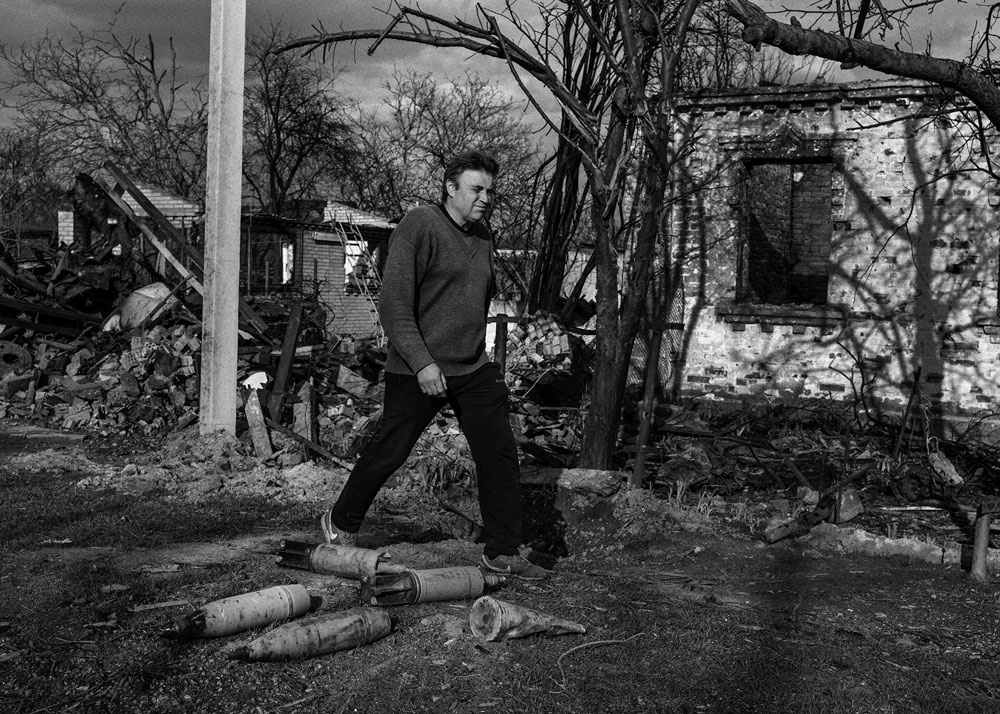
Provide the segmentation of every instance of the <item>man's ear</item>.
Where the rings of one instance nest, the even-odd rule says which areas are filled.
[[[446,191],[449,197],[453,197],[457,191],[458,187],[457,183],[453,180],[450,179],[445,182]]]

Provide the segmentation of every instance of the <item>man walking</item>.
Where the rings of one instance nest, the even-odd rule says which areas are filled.
[[[418,207],[408,212],[391,236],[380,296],[379,315],[388,340],[382,422],[376,434],[360,456],[334,506],[320,520],[326,543],[352,544],[368,510],[382,486],[407,459],[416,441],[440,409],[450,404],[468,441],[476,467],[479,499],[485,539],[481,568],[534,580],[545,578],[548,572],[521,556],[522,521],[518,456],[508,417],[508,392],[501,369],[489,360],[485,348],[486,320],[494,283],[492,239],[485,220],[493,195],[493,182],[499,168],[495,160],[476,151],[457,156],[445,170],[441,205]]]

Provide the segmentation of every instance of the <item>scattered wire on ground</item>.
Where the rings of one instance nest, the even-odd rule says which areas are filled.
[[[558,684],[562,689],[565,689],[566,675],[561,662],[568,656],[583,649],[599,646],[619,644],[624,644],[643,635],[643,633],[638,633],[628,638],[616,640],[599,640],[581,644],[570,649],[563,653],[557,660],[557,667],[559,668],[561,680]]]

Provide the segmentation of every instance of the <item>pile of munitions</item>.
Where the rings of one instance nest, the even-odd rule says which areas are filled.
[[[221,638],[287,621],[231,651],[230,658],[246,661],[280,661],[324,655],[373,643],[392,633],[396,622],[391,613],[392,607],[475,598],[469,613],[470,630],[477,639],[488,642],[537,635],[585,634],[584,626],[527,607],[493,598],[489,593],[502,588],[508,580],[506,575],[483,571],[473,565],[427,569],[413,569],[392,563],[388,551],[285,540],[280,545],[277,559],[278,565],[359,581],[359,606],[328,613],[316,613],[323,601],[299,583],[277,585],[212,601],[173,623],[163,634],[172,638]]]

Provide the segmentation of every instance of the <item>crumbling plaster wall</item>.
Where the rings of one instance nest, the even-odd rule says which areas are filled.
[[[827,394],[848,399],[863,390],[877,407],[899,409],[910,395],[914,370],[921,368],[920,392],[940,403],[942,413],[972,413],[1000,406],[1000,320],[997,316],[998,271],[997,188],[980,173],[968,171],[967,152],[977,147],[953,120],[937,115],[943,99],[939,90],[919,82],[897,81],[848,85],[763,88],[751,94],[704,95],[681,102],[679,115],[696,137],[694,153],[678,181],[693,192],[675,212],[673,246],[684,267],[686,329],[681,343],[682,369],[673,376],[679,393],[808,398]],[[829,268],[826,305],[748,304],[740,292],[747,263],[747,175],[755,162],[778,163],[785,161],[828,161],[832,164]]]

